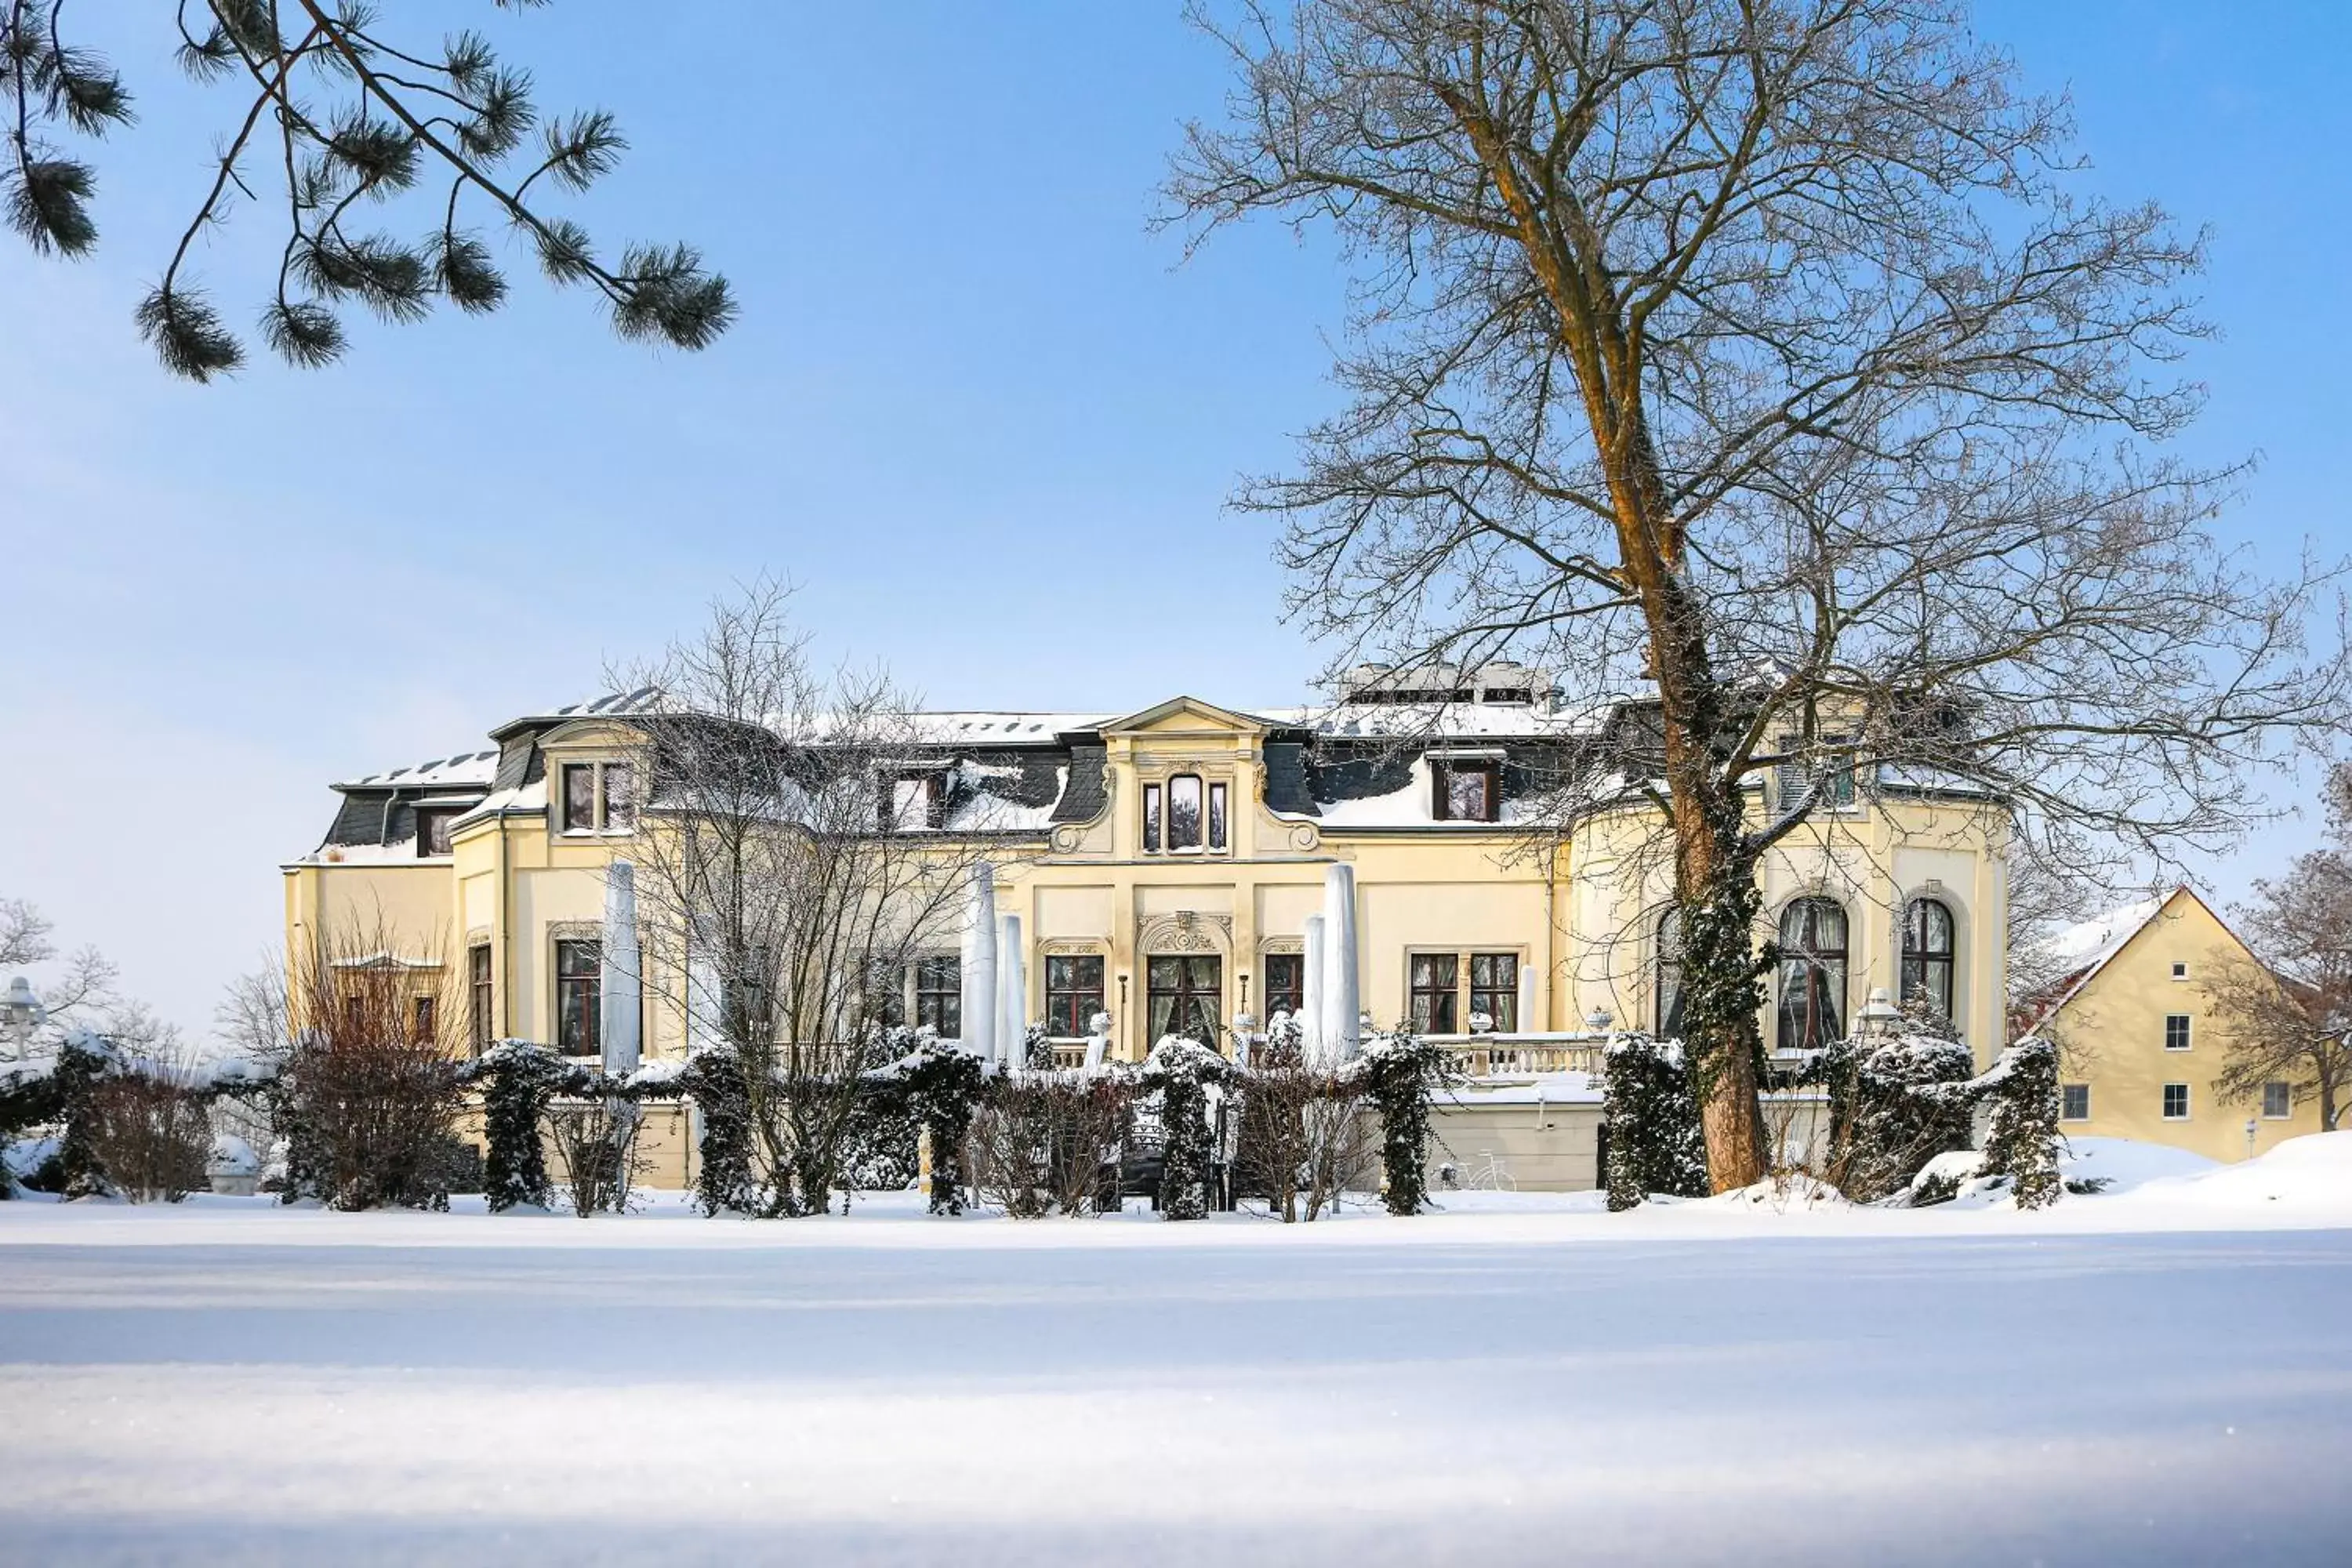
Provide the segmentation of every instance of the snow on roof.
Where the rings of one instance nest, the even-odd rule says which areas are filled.
[[[2074,970],[2101,964],[2115,954],[2168,902],[2178,889],[2168,889],[2151,897],[2140,899],[2065,929],[2052,939],[2049,948],[2051,955]]]
[[[624,692],[607,693],[590,700],[560,707],[547,713],[530,717],[564,720],[633,712],[645,711],[656,705],[662,695],[660,689],[650,685]]]
[[[1337,704],[1252,710],[1275,722],[1327,736],[1391,738],[1541,737],[1588,734],[1596,731],[1617,705],[1613,702],[1554,707],[1539,703],[1462,701],[1441,704]]]
[[[1119,716],[1099,712],[949,710],[922,712],[911,717],[921,741],[939,743],[1034,744],[1051,743],[1063,732],[1093,729]]]
[[[493,750],[456,753],[447,757],[348,780],[332,786],[339,790],[392,788],[437,788],[488,784],[494,780],[499,752]]]
[[[2128,903],[2085,921],[2065,928],[2052,939],[2047,951],[2053,961],[2063,967],[2063,977],[2022,1008],[2036,1029],[2078,994],[2089,982],[2178,896],[2195,896],[2184,884]]]

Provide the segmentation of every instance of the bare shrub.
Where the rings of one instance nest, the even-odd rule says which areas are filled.
[[[168,1068],[135,1069],[111,1073],[94,1082],[88,1099],[89,1148],[111,1187],[129,1200],[178,1202],[190,1193],[207,1187],[206,1163],[211,1139],[207,1096]]]
[[[284,1010],[287,1044],[277,1080],[274,1118],[288,1144],[288,1195],[314,1195],[335,1208],[357,1209],[386,1205],[446,1207],[451,1170],[448,1156],[465,1092],[447,1030],[457,1011],[445,994],[448,972],[433,945],[406,942],[387,926],[351,926],[322,932],[316,944],[295,953]]]
[[[647,1163],[637,1144],[644,1121],[640,1106],[630,1100],[614,1097],[562,1101],[548,1108],[543,1123],[562,1168],[564,1189],[573,1213],[583,1218],[600,1213],[627,1213],[634,1189],[646,1172]]]
[[[1287,1223],[1317,1220],[1348,1190],[1367,1185],[1378,1157],[1378,1144],[1370,1132],[1361,1079],[1313,1068],[1276,1055],[1270,1065],[1251,1073],[1242,1086],[1235,1166],[1244,1191],[1265,1198],[1270,1210]]]
[[[1118,1071],[1032,1071],[993,1081],[987,1102],[974,1121],[971,1142],[977,1182],[984,1196],[1016,1219],[1097,1213],[1106,1167],[1116,1162],[1133,1103],[1134,1089],[1129,1076]]]

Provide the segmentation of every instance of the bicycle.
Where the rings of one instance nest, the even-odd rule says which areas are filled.
[[[1517,1191],[1517,1184],[1507,1164],[1490,1150],[1481,1152],[1480,1159],[1465,1167],[1451,1159],[1441,1162],[1435,1173],[1438,1186],[1448,1190],[1469,1191]]]

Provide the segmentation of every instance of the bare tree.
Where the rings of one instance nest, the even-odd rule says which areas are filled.
[[[2203,982],[2227,1029],[2223,1071],[2211,1081],[2214,1091],[2227,1101],[2258,1104],[2268,1083],[2285,1082],[2293,1104],[2316,1100],[2323,1131],[2336,1131],[2352,1096],[2352,767],[2338,767],[2329,778],[2329,809],[2333,845],[2297,857],[2283,878],[2256,881],[2252,897],[2237,907],[2238,929],[2257,960],[2228,963]]]
[[[55,942],[53,922],[28,900],[0,898],[0,970],[37,969],[55,963],[57,969],[44,975],[37,992],[46,1016],[62,1024],[110,1019],[127,1005],[118,994],[118,967],[92,945],[62,955]]]
[[[1195,235],[1261,212],[1336,229],[1355,268],[1349,337],[1337,367],[1350,405],[1307,435],[1297,471],[1245,486],[1238,503],[1284,517],[1295,614],[1344,648],[1406,661],[1531,656],[1631,701],[1561,814],[1645,806],[1669,845],[1680,927],[1684,1027],[1703,1082],[1710,1181],[1720,1190],[1757,1181],[1766,1165],[1757,1087],[1761,981],[1773,955],[1758,927],[1761,858],[1852,790],[1935,789],[2002,805],[2047,848],[2165,853],[2225,839],[2257,809],[2247,766],[2304,731],[2344,728],[2347,681],[2339,633],[2315,656],[2305,645],[2321,596],[2342,605],[2329,564],[2265,581],[2206,528],[2235,476],[2187,469],[2158,449],[2196,411],[2199,393],[2165,368],[2204,331],[2179,294],[2202,251],[2153,205],[2116,206],[2078,190],[2064,102],[2021,96],[2009,58],[1973,37],[1947,0],[1303,0],[1201,23],[1230,50],[1237,79],[1222,126],[1193,126],[1171,175],[1172,216]]]
[[[706,628],[628,680],[661,694],[629,720],[644,738],[644,765],[651,783],[636,876],[647,988],[667,1000],[691,1037],[736,1052],[742,1065],[762,1208],[777,1215],[825,1213],[856,1122],[864,1075],[894,1055],[885,1037],[904,973],[924,950],[953,940],[963,920],[971,875],[992,821],[988,797],[962,798],[952,761],[929,746],[911,702],[884,674],[817,670],[787,613],[788,587],[766,578],[713,607]]]
[[[2007,953],[2007,1000],[2013,1012],[2046,996],[2076,960],[2057,951],[2053,942],[2065,927],[2092,918],[2096,887],[2037,855],[2030,844],[2015,846],[2009,860],[2004,935]]]

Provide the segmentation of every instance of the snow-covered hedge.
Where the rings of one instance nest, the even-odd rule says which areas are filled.
[[[891,1045],[904,1048],[893,1061],[866,1076],[873,1090],[867,1113],[881,1130],[867,1134],[877,1142],[894,1142],[886,1126],[894,1121],[929,1149],[929,1170],[928,1202],[931,1214],[954,1215],[963,1212],[963,1177],[971,1126],[979,1107],[985,1068],[977,1056],[941,1044],[932,1030],[893,1030]]]
[[[1880,1039],[1846,1039],[1835,1043],[1820,1057],[1813,1076],[1825,1086],[1831,1105],[1827,1177],[1853,1202],[1874,1202],[1909,1188],[1915,1177],[1938,1154],[1970,1147],[1974,1096],[1965,1089],[1974,1075],[1974,1060],[1967,1047],[1941,1029]]]
[[[2063,1138],[2059,1127],[2061,1102],[2058,1052],[2054,1044],[2042,1037],[2028,1037],[2011,1045],[1975,1085],[1991,1102],[1981,1175],[2008,1178],[2012,1184],[2016,1205],[2020,1209],[2042,1208],[2056,1202],[2063,1189],[2058,1163]]]
[[[1972,1182],[2009,1185],[2021,1209],[2045,1206],[2061,1195],[2058,1067],[2054,1046],[2032,1037],[2011,1046],[1987,1072],[1974,1074],[1972,1056],[1944,1022],[1913,1013],[1905,1032],[1891,1038],[1843,1040],[1824,1052],[1811,1078],[1827,1088],[1831,1103],[1829,1178],[1857,1203],[1898,1199],[1918,1205],[1946,1201]],[[1956,1157],[1972,1151],[1974,1115],[1980,1106],[1990,1110],[1982,1157],[1971,1163]]]
[[[1165,1143],[1160,1184],[1160,1214],[1163,1220],[1179,1221],[1204,1218],[1212,1205],[1215,1146],[1209,1096],[1213,1087],[1224,1084],[1235,1069],[1221,1054],[1188,1037],[1171,1035],[1162,1037],[1154,1047],[1139,1073],[1142,1087],[1158,1094]]]
[[[1432,1108],[1438,1094],[1451,1088],[1456,1078],[1452,1054],[1402,1029],[1376,1033],[1365,1042],[1362,1057],[1352,1067],[1360,1071],[1366,1094],[1381,1119],[1384,1204],[1391,1214],[1402,1216],[1416,1215],[1428,1206],[1427,1156],[1432,1135]]]
[[[1612,1037],[1604,1055],[1602,1137],[1605,1152],[1604,1182],[1612,1212],[1637,1208],[1649,1194],[1701,1197],[1709,1191],[1699,1110],[1687,1058],[1679,1041],[1659,1041],[1643,1033],[1633,1032]]]

